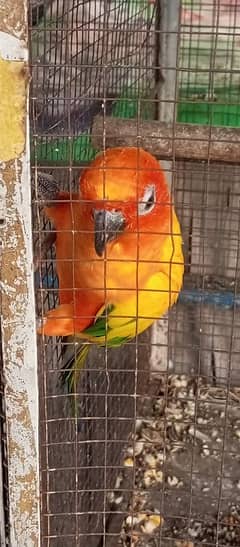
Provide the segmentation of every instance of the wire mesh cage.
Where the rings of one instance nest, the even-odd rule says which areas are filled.
[[[49,137],[39,141],[39,153],[42,160],[46,160],[61,161],[69,161],[68,135],[75,136],[71,152],[72,161],[83,161],[94,155],[87,137],[95,114],[103,108],[115,115],[130,117],[136,112],[136,102],[141,97],[154,94],[154,72],[153,68],[154,52],[154,8],[149,1],[101,1],[91,0],[82,2],[74,0],[70,3],[53,1],[43,5],[39,16],[39,5],[35,6],[34,25],[31,42],[32,46],[34,112],[35,126],[39,136],[44,135]],[[56,136],[51,145],[50,135]],[[116,103],[115,98],[121,99]]]
[[[33,72],[32,95],[32,112],[35,166],[50,163],[54,169],[54,175],[62,189],[72,192],[78,187],[79,167],[73,168],[76,162],[85,161],[93,156],[94,152],[88,137],[94,115],[103,109],[105,113],[130,117],[137,113],[139,99],[154,94],[153,46],[154,8],[149,2],[91,2],[53,3],[43,6],[39,17],[39,6],[33,6],[32,51]],[[122,463],[122,449],[134,426],[133,420],[135,403],[131,396],[136,391],[135,346],[127,353],[123,351],[121,358],[109,350],[107,372],[104,363],[106,358],[104,350],[93,353],[81,378],[79,386],[79,421],[69,419],[69,406],[64,409],[67,401],[57,383],[60,365],[69,349],[59,341],[51,341],[40,350],[40,373],[42,392],[40,399],[40,414],[42,418],[42,436],[43,542],[59,545],[74,544],[77,540],[89,545],[100,545],[105,527],[114,534],[109,540],[115,542],[120,529],[122,517],[115,511],[111,493],[118,478],[119,469]],[[57,303],[57,281],[52,247],[43,257],[42,233],[51,229],[39,210],[38,203],[38,187],[35,168],[33,177],[35,232],[36,264],[43,271],[36,271],[36,282],[42,286],[36,297],[40,315]],[[142,365],[137,383],[145,384],[145,365]],[[59,427],[67,433],[59,436]],[[60,164],[64,164],[66,168],[57,169]],[[146,69],[152,66],[150,75]],[[143,355],[148,351],[143,346]],[[48,90],[44,84],[48,80]],[[68,507],[66,512],[65,507],[66,499]],[[61,471],[67,467],[66,474]]]
[[[238,70],[239,62],[239,7],[238,2],[232,1],[196,1],[182,1],[182,29],[179,68],[181,68],[179,75],[180,98],[179,109],[179,120],[192,123],[202,123],[214,125],[239,126],[239,74]]]
[[[71,208],[79,201],[79,179],[84,180],[86,165],[101,151],[115,146],[145,148],[160,160],[171,191],[182,232],[185,269],[184,285],[176,305],[149,329],[120,347],[97,346],[91,343],[89,355],[71,395],[67,392],[60,369],[77,357],[79,340],[60,333],[38,337],[39,431],[41,500],[41,546],[136,547],[159,547],[236,546],[240,545],[239,422],[240,377],[239,372],[239,142],[239,2],[223,0],[182,1],[150,0],[29,0],[29,33],[31,62],[30,123],[34,257],[36,307],[41,329],[48,310],[55,310],[62,303],[58,239],[51,213],[61,200]],[[69,262],[71,283],[67,290],[74,292],[74,266],[70,264],[69,251],[77,230],[71,219],[69,246],[61,260]],[[6,527],[9,523],[7,474],[3,473],[5,494],[3,509]],[[0,415],[4,452],[6,461],[5,405]],[[127,192],[126,178],[120,173],[118,186]],[[102,314],[92,317],[92,326],[103,320]],[[70,261],[81,263],[75,248]],[[141,176],[141,168],[137,163],[137,181]],[[172,300],[170,282],[168,304]]]

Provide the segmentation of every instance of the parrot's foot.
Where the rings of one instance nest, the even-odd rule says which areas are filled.
[[[41,322],[41,326],[37,327],[37,333],[42,335],[51,336],[66,336],[73,335],[74,333],[73,304],[63,304],[54,309],[48,312]]]
[[[58,196],[59,192],[59,189],[58,184],[52,175],[49,174],[44,172],[37,171],[37,191],[38,197],[51,207],[51,202],[56,200]],[[34,188],[35,186],[35,175],[33,172],[32,179],[32,184]]]

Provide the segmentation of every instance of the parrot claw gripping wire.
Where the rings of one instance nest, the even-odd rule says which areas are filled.
[[[32,186],[35,190],[36,197],[40,198],[40,200],[44,202],[44,205],[51,207],[57,199],[59,194],[59,189],[58,184],[52,175],[37,170],[37,174],[32,174]],[[33,262],[34,272],[38,271],[42,260],[46,260],[48,251],[56,241],[56,233],[53,229],[49,234],[45,236],[43,241],[39,243],[39,247],[38,252],[39,253],[35,254]]]
[[[32,176],[32,184],[33,188],[36,188],[36,181],[37,183],[37,187],[36,196],[42,200],[45,205],[51,206],[53,201],[54,201],[58,198],[59,190],[58,184],[52,175],[44,172],[37,171],[36,179],[34,173]]]

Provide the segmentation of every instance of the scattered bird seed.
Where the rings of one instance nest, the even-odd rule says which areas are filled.
[[[145,457],[145,461],[147,465],[151,468],[155,468],[156,466],[156,461],[155,457],[151,454],[147,454]]]
[[[142,441],[138,441],[135,443],[134,452],[135,456],[139,456],[142,452],[144,447],[144,442]]]
[[[169,486],[173,487],[178,485],[179,483],[179,479],[175,476],[168,476],[167,481],[169,485]]]
[[[156,482],[157,477],[156,470],[154,469],[149,469],[145,471],[144,476],[144,483],[147,488],[153,484],[155,482]]]
[[[240,480],[237,475],[234,481],[223,482],[221,476],[216,474],[213,482],[204,482],[204,466],[199,457],[212,457],[208,464],[219,466],[221,459],[221,445],[225,422],[224,400],[226,396],[226,388],[215,388],[207,385],[200,379],[194,380],[182,375],[171,374],[168,378],[159,377],[159,387],[158,396],[154,398],[151,411],[142,419],[136,421],[135,437],[131,439],[130,449],[126,453],[124,463],[125,467],[135,467],[135,491],[129,507],[129,512],[123,524],[120,547],[157,547],[159,540],[156,530],[159,526],[163,527],[163,537],[171,538],[173,547],[191,547],[208,544],[216,545],[216,517],[218,517],[218,534],[220,546],[233,547],[240,547],[240,507],[236,504],[218,516],[214,488],[222,482],[224,496],[232,488],[234,499],[238,499],[237,490],[240,491]],[[169,487],[178,489],[183,483],[177,475],[178,469],[182,471],[180,477],[185,480],[183,494],[172,503],[175,508],[179,506],[178,519],[164,515],[164,520],[157,512],[153,500],[158,499],[158,512],[164,476]],[[205,494],[204,500],[208,499],[208,492],[211,493],[206,514],[206,521],[180,519],[180,514],[184,517],[189,515],[182,512],[186,502],[184,493],[192,483],[195,496]],[[237,445],[240,438],[240,389],[231,390],[231,406],[228,411],[228,434],[232,438],[233,448],[237,453]],[[194,449],[194,469],[200,473],[189,478],[189,454],[193,454]],[[164,500],[173,495],[170,490],[166,490]],[[117,501],[123,495],[117,492]],[[118,490],[121,482],[115,484]],[[186,453],[186,469],[184,464],[185,458]],[[194,422],[197,413],[196,425]],[[165,469],[161,469],[164,463]]]
[[[134,461],[133,463],[133,458],[129,457],[125,459],[124,462],[124,466],[127,467],[133,467]]]
[[[142,527],[142,531],[148,535],[153,533],[155,529],[162,525],[163,524],[163,520],[161,516],[159,515],[150,515],[145,521]]]

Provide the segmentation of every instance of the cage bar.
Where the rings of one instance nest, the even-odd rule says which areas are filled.
[[[2,130],[0,149],[0,163],[3,204],[1,220],[2,253],[1,268],[1,315],[3,370],[3,380],[5,416],[0,417],[6,421],[6,453],[1,455],[8,460],[3,462],[8,472],[8,491],[3,498],[5,517],[5,529],[6,541],[13,547],[21,545],[40,546],[39,493],[38,406],[37,355],[34,293],[32,269],[33,259],[32,250],[31,203],[30,172],[29,165],[30,153],[28,132],[29,128],[28,95],[29,78],[28,63],[28,8],[26,0],[21,1],[8,0],[0,5],[0,66],[1,100],[0,119]]]
[[[156,68],[156,95],[157,99],[156,104],[156,117],[160,122],[171,123],[172,125],[173,135],[177,115],[176,102],[176,98],[178,86],[177,77],[177,69],[179,34],[179,24],[181,16],[181,8],[179,0],[170,3],[165,0],[161,0],[157,3],[156,10]],[[152,337],[151,341],[152,345],[150,361],[151,367],[155,372],[166,371],[168,367],[168,316],[155,322],[152,328]],[[173,191],[173,162],[164,160],[161,164],[165,172],[169,187]]]

